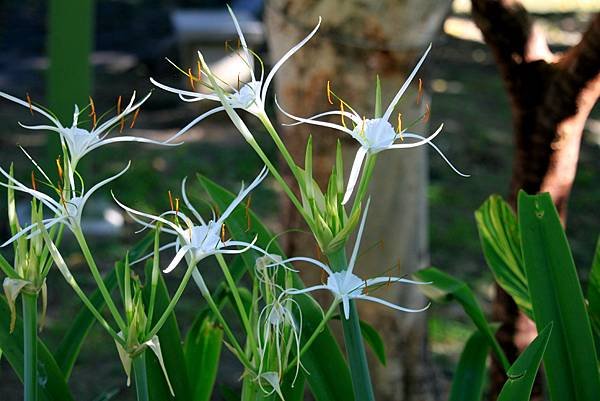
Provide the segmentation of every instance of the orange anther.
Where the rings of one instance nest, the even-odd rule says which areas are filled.
[[[96,114],[95,105],[92,97],[90,96],[89,95],[90,107],[90,112],[89,116],[91,116],[93,121],[93,127],[95,127],[97,122],[97,118]]]
[[[402,133],[402,121],[401,117],[402,115],[400,112],[398,115],[398,129],[397,131],[399,135],[399,138],[403,141],[404,139]]]
[[[174,211],[174,205],[172,195],[170,190],[168,190],[168,195],[170,207],[171,211]]]
[[[430,112],[431,112],[429,104],[426,104],[426,109],[425,113],[423,117],[423,123],[427,123],[429,120],[430,116]]]
[[[340,110],[342,114],[341,115],[341,121],[344,128],[347,128],[345,122],[344,114],[345,112],[344,107],[344,103],[341,99],[340,102]]]
[[[57,169],[59,177],[62,182],[63,179],[63,171],[60,160],[60,158],[59,156],[56,160]]]
[[[36,183],[35,174],[33,170],[31,172],[31,176],[32,188],[35,190],[37,190]]]
[[[419,105],[421,101],[423,92],[423,82],[421,78],[419,78],[418,81],[418,92],[417,97],[416,104]]]
[[[251,194],[247,199],[245,208],[245,212],[247,221],[247,230],[245,231],[249,231],[251,228],[251,218],[249,208],[250,210],[251,198]]]
[[[189,78],[189,82],[192,89],[193,90],[195,90],[194,79],[194,75],[193,77],[191,68],[188,68],[188,74],[187,74]]]
[[[119,96],[117,102],[117,114],[121,114],[122,97],[123,96]]]
[[[202,80],[202,70],[200,61],[198,59],[197,63],[198,75],[198,81],[201,82]]]
[[[26,97],[28,102],[29,108],[31,115],[33,115],[32,101],[30,97],[29,93],[26,93]]]
[[[138,108],[134,114],[132,121],[129,128],[133,128],[136,122],[138,116],[140,112],[140,108]]]
[[[331,97],[330,81],[327,81],[327,96],[328,102],[332,105],[334,104]]]
[[[221,227],[221,238],[222,242],[225,242],[225,225],[224,223]]]

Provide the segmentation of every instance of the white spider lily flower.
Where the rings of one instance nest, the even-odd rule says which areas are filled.
[[[431,49],[431,44],[426,51],[384,112],[383,117],[367,119],[361,116],[352,108],[348,111],[344,110],[330,111],[318,114],[308,118],[304,118],[293,115],[283,109],[275,99],[276,105],[284,115],[296,121],[296,123],[284,125],[295,125],[304,123],[336,129],[349,135],[357,141],[360,145],[354,160],[342,204],[346,204],[350,198],[357,182],[364,159],[369,154],[375,154],[385,150],[394,149],[412,148],[427,144],[433,147],[456,173],[465,177],[469,176],[458,171],[435,144],[431,142],[442,130],[443,124],[431,135],[427,137],[403,131],[397,132],[389,121],[390,117],[401,97],[405,92]],[[342,119],[347,118],[355,125],[352,129],[344,124],[340,125],[333,123],[319,120],[319,118],[326,117],[338,114]],[[403,138],[417,139],[417,141],[397,143],[396,141]]]
[[[166,273],[171,272],[185,256],[190,264],[195,264],[206,257],[217,254],[239,254],[251,249],[266,253],[252,243],[230,240],[225,240],[221,236],[224,222],[249,193],[264,180],[268,173],[266,166],[246,189],[243,184],[240,192],[218,219],[214,216],[207,223],[189,201],[185,189],[186,179],[183,180],[181,188],[183,201],[196,219],[197,224],[180,211],[168,211],[158,215],[154,215],[136,210],[125,205],[115,199],[118,205],[128,212],[131,217],[145,228],[156,228],[156,222],[162,223],[160,231],[176,236],[175,240],[161,247],[160,250],[175,247],[176,255],[164,271]],[[170,221],[165,217],[173,215],[177,223]],[[230,249],[230,247],[244,247],[240,249]],[[179,224],[179,219],[183,220],[184,225]],[[147,256],[133,263],[140,261],[152,255]],[[150,220],[145,222],[142,218]]]
[[[265,109],[265,105],[268,89],[275,75],[287,60],[309,41],[316,33],[320,26],[321,22],[321,17],[314,29],[302,40],[285,53],[281,59],[277,61],[265,78],[264,66],[261,60],[261,72],[259,80],[255,75],[253,69],[249,66],[251,77],[250,82],[245,83],[238,88],[234,88],[227,84],[231,92],[226,94],[228,105],[235,109],[242,109],[256,116],[260,117],[266,115]],[[205,100],[221,102],[220,98],[213,92],[208,94],[174,88],[163,84],[152,78],[149,80],[156,86],[166,91],[177,94],[182,101],[189,102],[193,102]],[[248,48],[246,40],[235,15],[228,5],[229,14],[231,14],[239,39],[240,44],[246,60],[250,60],[256,54]],[[222,106],[218,106],[202,114],[193,120],[176,134],[168,140],[172,141],[187,131],[199,122],[209,116],[226,109]],[[200,73],[206,75],[206,71],[200,71]],[[201,53],[198,52],[200,59],[202,59]]]
[[[350,309],[349,301],[353,299],[375,302],[394,309],[406,312],[420,312],[427,309],[429,305],[419,309],[412,309],[400,306],[371,295],[369,295],[369,289],[382,285],[393,283],[402,283],[423,285],[428,283],[414,281],[399,277],[386,276],[371,278],[365,280],[354,274],[354,270],[370,202],[370,198],[366,205],[350,260],[348,264],[347,270],[335,272],[327,265],[315,259],[304,257],[293,257],[279,263],[281,264],[296,261],[304,261],[315,265],[323,270],[327,274],[327,279],[326,283],[309,287],[302,289],[286,289],[287,294],[300,294],[309,293],[318,290],[329,290],[335,297],[334,302],[341,302],[343,307],[344,317],[348,320]]]
[[[81,218],[85,204],[96,191],[110,182],[115,180],[124,174],[130,167],[132,162],[128,162],[124,169],[116,174],[101,181],[87,191],[82,188],[81,192],[77,195],[69,197],[67,193],[61,193],[59,201],[36,189],[30,188],[12,177],[0,166],[0,174],[4,175],[8,180],[8,185],[0,181],[0,185],[4,187],[29,194],[44,204],[55,216],[41,221],[47,231],[51,227],[60,223],[65,225],[72,231],[78,231],[81,227]],[[12,243],[22,236],[29,233],[28,239],[40,233],[40,230],[36,228],[38,223],[33,223],[19,231],[0,246],[0,248]]]
[[[171,144],[167,143],[134,136],[119,136],[108,138],[110,131],[126,117],[130,114],[138,111],[141,106],[151,95],[151,92],[135,104],[136,92],[134,91],[130,100],[126,107],[115,116],[89,130],[78,127],[80,112],[79,107],[75,104],[72,124],[70,127],[62,125],[58,118],[47,111],[33,104],[29,101],[25,101],[0,91],[0,96],[39,113],[48,119],[54,125],[40,125],[30,126],[19,123],[23,128],[34,130],[40,130],[57,132],[60,136],[61,140],[67,148],[70,156],[70,161],[73,169],[76,169],[77,163],[88,153],[100,147],[111,143],[122,142],[138,142],[163,145],[174,146],[179,144]]]

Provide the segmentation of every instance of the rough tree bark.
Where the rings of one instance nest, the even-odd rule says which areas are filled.
[[[543,35],[523,6],[516,1],[508,0],[472,0],[473,17],[495,57],[511,101],[515,144],[515,152],[509,199],[514,208],[518,190],[523,189],[529,193],[550,192],[564,224],[566,219],[568,199],[576,173],[580,146],[584,124],[600,93],[600,14],[594,15],[591,24],[578,44],[560,55],[551,52]],[[514,360],[518,349],[523,349],[535,335],[535,326],[522,314],[509,296],[498,287],[493,309],[494,318],[503,323],[498,332],[498,337],[510,359]],[[495,399],[505,379],[500,367],[496,363],[492,372],[492,393]],[[536,397],[540,397],[538,385]]]
[[[272,60],[276,60],[312,28],[320,15],[324,18],[320,32],[301,52],[289,61],[278,76],[276,86],[278,101],[287,111],[300,116],[312,115],[335,107],[327,103],[326,82],[331,81],[332,89],[359,112],[371,116],[374,108],[375,77],[378,73],[383,84],[383,104],[391,100],[417,59],[437,33],[449,9],[450,1],[384,0],[373,2],[354,0],[272,0],[267,3],[266,12],[269,46]],[[388,151],[380,154],[371,187],[372,201],[362,252],[375,245],[362,260],[369,261],[368,265],[359,262],[358,273],[365,276],[379,275],[400,262],[400,274],[409,273],[428,264],[426,191],[427,183],[427,158],[424,148],[407,151]],[[381,401],[429,401],[437,398],[437,389],[428,356],[425,314],[403,314],[380,307],[363,303],[360,307],[362,318],[375,325],[385,339],[388,362],[385,367],[371,358],[372,375],[377,399]],[[303,160],[308,132],[314,136],[314,175],[323,188],[333,165],[334,148],[337,138],[344,140],[346,168],[350,166],[356,143],[329,130],[313,126],[300,125],[282,130],[287,144],[297,160]],[[390,286],[384,295],[393,302],[413,307],[422,306],[426,302],[415,288]],[[405,122],[423,114],[427,96],[416,105],[417,89],[412,87],[399,107]],[[308,235],[288,235],[287,250],[290,255],[315,255],[315,246]],[[284,201],[283,208],[287,227],[301,227],[301,221],[291,205]],[[310,276],[311,266],[303,270],[304,278],[311,283],[319,282],[319,273]]]

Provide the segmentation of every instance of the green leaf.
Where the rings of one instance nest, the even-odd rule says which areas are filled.
[[[326,328],[316,339],[301,359],[304,366],[310,374],[306,376],[311,390],[317,401],[353,401],[353,395],[350,374],[342,353],[330,330]],[[273,236],[252,211],[248,210],[252,229],[248,231],[246,211],[243,207],[238,207],[230,216],[227,221],[227,226],[231,234],[236,240],[251,241],[257,235],[256,245],[265,249],[270,245],[268,251],[283,256],[283,252],[276,241],[271,242]],[[318,326],[322,318],[322,311],[318,304],[309,296],[304,295],[295,298],[303,313],[303,330],[302,337],[305,341]],[[220,210],[224,210],[234,198],[233,194],[207,178],[199,176],[200,182]],[[248,251],[240,255],[245,262],[247,268],[253,268],[257,257],[256,252]],[[293,275],[293,286],[297,288],[304,288],[303,284],[298,275]]]
[[[182,346],[182,340],[175,313],[171,312],[161,329],[157,333],[167,373],[176,397],[171,396],[163,371],[157,358],[152,353],[147,353],[146,358],[149,388],[151,399],[156,401],[173,400],[190,401],[191,397],[190,385],[188,381],[188,376],[185,371],[186,364]],[[156,288],[155,309],[152,325],[156,324],[169,304],[170,298],[163,276],[160,274]],[[147,263],[145,269],[146,284],[143,289],[144,304],[147,304],[150,298],[150,280],[152,272],[152,263]]]
[[[508,378],[499,395],[498,401],[529,401],[531,393],[537,372],[551,336],[553,324],[549,323],[539,334],[536,339],[532,342],[518,358],[507,372]]]
[[[186,336],[184,351],[187,369],[188,378],[193,396],[190,401],[210,401],[217,374],[220,358],[223,340],[223,331],[209,315],[206,311],[201,312]]]
[[[487,339],[489,344],[501,362],[505,370],[509,369],[510,364],[495,337],[493,331],[487,321],[484,314],[473,293],[466,283],[450,276],[434,267],[430,267],[419,271],[413,274],[416,279],[425,282],[429,282],[432,284],[419,286],[419,289],[429,298],[437,302],[446,302],[451,300],[455,300],[460,303],[464,310],[471,319],[475,325]]]
[[[387,361],[386,360],[385,345],[381,337],[375,328],[367,322],[360,320],[360,327],[363,339],[370,347],[373,352],[380,362],[385,366]],[[340,315],[336,315],[331,319],[340,320]]]
[[[551,198],[548,193],[532,196],[520,191],[518,199],[518,212],[523,254],[532,302],[533,313],[538,331],[553,321],[554,325],[553,334],[544,357],[544,363],[551,399],[555,401],[563,401],[574,400],[581,401],[596,400],[600,391],[600,386],[595,349],[590,324],[577,274],[569,246],[558,215]]]
[[[374,117],[377,118],[381,118],[383,114],[382,105],[382,101],[381,84],[380,79],[378,74],[376,77],[376,85],[375,100],[375,104]]]
[[[480,401],[482,398],[485,380],[487,375],[486,362],[490,347],[488,338],[481,331],[477,330],[469,337],[461,354],[457,368],[453,378],[452,383],[449,401]]]
[[[54,401],[72,401],[73,399],[61,370],[50,352],[42,341],[38,339],[38,379],[46,384],[39,386],[39,395],[41,400]],[[0,349],[21,382],[23,378],[23,324],[21,319],[18,315],[14,332],[9,334],[10,316],[10,311],[7,303],[4,297],[0,296]]]
[[[588,298],[588,311],[592,327],[594,331],[596,340],[596,351],[599,352],[598,346],[600,342],[600,238],[597,243],[595,254],[589,276],[588,293],[587,300]]]
[[[523,313],[532,318],[532,312],[527,281],[522,255],[519,230],[516,217],[510,206],[499,196],[493,195],[476,211],[475,216],[484,257],[497,282],[515,301]]]

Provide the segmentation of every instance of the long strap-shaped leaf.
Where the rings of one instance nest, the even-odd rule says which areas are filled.
[[[42,383],[39,393],[40,399],[50,401],[73,401],[73,398],[68,388],[64,377],[58,365],[50,352],[42,341],[38,339],[38,377]],[[17,376],[22,380],[23,374],[23,335],[21,318],[17,317],[14,333],[9,333],[10,315],[10,311],[7,303],[4,297],[0,295],[0,348]],[[0,391],[1,398],[2,391]]]
[[[486,365],[487,358],[490,348],[488,340],[484,334],[477,329],[468,339],[460,357],[452,382],[451,392],[448,401],[480,401],[482,398],[484,384],[487,370]]]
[[[600,274],[600,238],[597,243],[595,254],[590,272],[587,297],[589,306],[588,310],[594,335],[596,346],[597,356],[600,351]]]
[[[582,293],[570,249],[556,210],[549,193],[531,196],[521,191],[518,198],[518,213],[522,248],[536,326],[540,330],[553,321],[553,333],[544,356],[544,363],[550,395],[553,401],[597,401],[600,394],[600,383],[594,343]]]
[[[549,340],[551,336],[553,324],[550,323],[541,331],[537,337],[517,359],[508,371],[508,379],[498,397],[498,401],[529,401],[534,381]]]
[[[349,371],[339,347],[330,330],[326,328],[316,339],[301,360],[308,373],[306,378],[311,390],[317,401],[353,401],[352,385]],[[260,221],[258,217],[250,210],[245,211],[243,207],[239,207],[228,219],[226,224],[233,237],[239,240],[251,241],[257,235],[257,245],[265,248],[273,236]],[[307,296],[301,296],[296,299],[303,313],[303,336],[309,337],[322,319],[322,311],[313,299]],[[200,181],[219,209],[224,210],[234,198],[233,194],[205,177],[199,177]],[[247,262],[247,266],[253,266],[257,255],[249,251],[241,255]],[[269,252],[284,256],[276,241],[270,245]],[[304,285],[296,274],[293,280],[293,286],[300,288]]]

